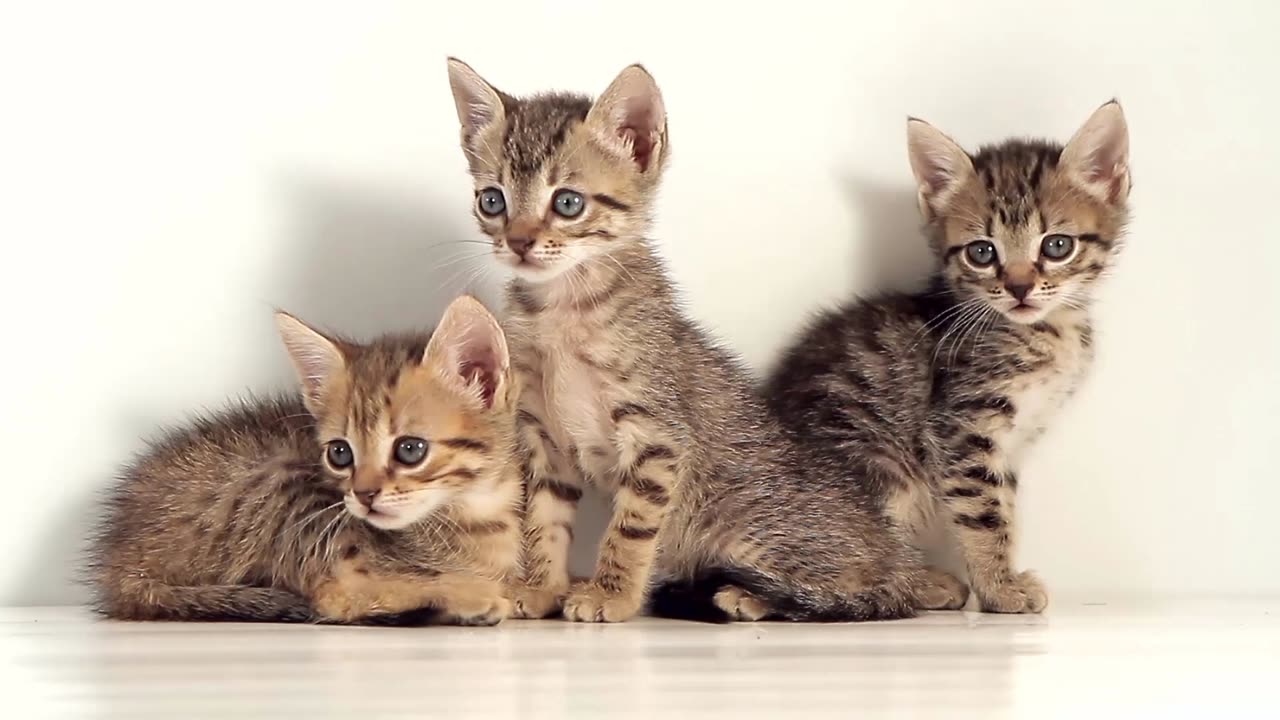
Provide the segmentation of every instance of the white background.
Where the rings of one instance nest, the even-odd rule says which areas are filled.
[[[809,311],[855,292],[915,274],[923,258],[904,147],[905,116],[926,117],[969,147],[1017,133],[1066,138],[1101,102],[1118,95],[1130,119],[1135,185],[1131,246],[1099,309],[1099,363],[1087,387],[1045,437],[1023,473],[1023,560],[1059,591],[1280,591],[1278,432],[1277,191],[1280,51],[1273,44],[1280,11],[1268,2],[1029,2],[793,3],[752,11],[745,3],[539,3],[491,1],[483,3],[188,3],[14,3],[0,13],[0,222],[2,280],[4,517],[0,522],[0,604],[72,602],[84,596],[69,582],[98,491],[153,428],[244,390],[282,387],[292,379],[269,320],[273,305],[353,335],[433,323],[446,300],[463,289],[492,287],[499,277],[459,239],[478,238],[443,58],[456,53],[513,94],[558,87],[598,93],[628,62],[644,61],[664,88],[674,151],[655,231],[694,314],[761,369]]]

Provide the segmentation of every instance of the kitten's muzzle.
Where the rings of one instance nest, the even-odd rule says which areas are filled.
[[[1017,283],[1006,281],[1004,286],[1009,293],[1021,303],[1025,301],[1027,296],[1029,295],[1035,284],[1031,282],[1022,283],[1022,282]]]
[[[1035,286],[1036,280],[1036,270],[1030,263],[1015,263],[1005,268],[1002,274],[1004,287],[1020,304],[1024,302]]]
[[[353,494],[360,504],[372,511],[373,505],[382,490],[380,489],[357,491],[353,491]]]
[[[528,235],[507,236],[506,242],[509,249],[517,256],[523,259],[529,251],[536,243],[536,238],[530,234]]]

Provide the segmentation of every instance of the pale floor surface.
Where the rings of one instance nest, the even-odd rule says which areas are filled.
[[[347,628],[269,625],[108,623],[75,609],[0,609],[0,681],[3,718],[60,717],[194,718],[199,717],[638,717],[653,718],[702,717],[1088,717],[1280,717],[1280,597],[1256,600],[1153,602],[1068,602],[1059,599],[1046,617],[993,616],[974,613],[933,613],[912,621],[840,626],[766,624],[711,626],[646,619],[617,626],[587,626],[555,621],[505,623],[497,628]]]

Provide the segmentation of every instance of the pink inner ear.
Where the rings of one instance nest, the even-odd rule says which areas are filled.
[[[619,129],[619,136],[630,143],[632,150],[632,156],[642,172],[647,170],[651,162],[654,145],[651,135],[637,128],[629,126],[624,126]]]
[[[1098,184],[1104,188],[1107,201],[1114,202],[1120,199],[1124,185],[1124,171],[1118,158],[1110,156],[1100,150],[1091,157],[1088,164],[1082,173],[1083,178],[1086,182]]]
[[[497,370],[493,364],[482,359],[464,361],[459,368],[460,374],[468,386],[478,386],[481,392],[481,396],[486,408],[492,407],[497,387]]]

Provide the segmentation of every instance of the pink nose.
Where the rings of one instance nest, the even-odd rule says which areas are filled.
[[[1033,283],[1019,283],[1005,282],[1006,289],[1020,302],[1025,299],[1033,287]]]
[[[511,251],[518,256],[524,257],[530,248],[535,244],[536,240],[531,236],[507,237],[507,244]]]
[[[367,508],[372,509],[372,506],[375,500],[380,493],[380,489],[374,489],[376,490],[360,491],[355,491],[353,493],[359,502]]]

